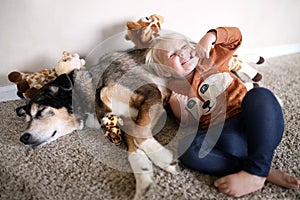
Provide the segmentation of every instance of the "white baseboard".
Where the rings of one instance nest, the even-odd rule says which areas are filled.
[[[238,50],[238,53],[243,54],[253,54],[261,56],[265,58],[268,58],[280,56],[291,54],[298,53],[300,52],[300,43],[296,43],[292,44],[282,45],[277,46],[273,46],[262,48],[244,49]]]
[[[1,87],[0,88],[0,94],[1,94],[0,98],[0,102],[7,101],[15,100],[20,99],[17,95],[17,90],[16,85],[9,85]]]
[[[242,49],[238,51],[238,53],[245,54],[254,54],[262,56],[265,58],[269,58],[274,57],[291,54],[300,52],[300,43],[296,43],[294,44],[290,44],[277,46],[273,46],[264,48]],[[21,99],[16,95],[17,91],[17,90],[15,85],[10,85],[6,86],[0,87],[0,92],[1,96],[0,97],[0,102],[14,100]]]

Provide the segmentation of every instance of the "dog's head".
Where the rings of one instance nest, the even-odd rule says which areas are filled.
[[[25,116],[26,120],[29,124],[27,130],[23,134],[20,139],[20,141],[29,146],[34,147],[45,144],[54,140],[75,130],[80,128],[82,125],[76,119],[73,113],[72,104],[72,94],[73,84],[71,76],[66,74],[61,74],[63,75],[58,76],[54,81],[47,84],[39,90],[27,105],[17,108],[16,111],[18,116]]]

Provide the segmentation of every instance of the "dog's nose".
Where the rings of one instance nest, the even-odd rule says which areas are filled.
[[[20,140],[22,143],[27,144],[29,143],[29,139],[31,138],[31,134],[29,133],[25,133],[21,136]]]

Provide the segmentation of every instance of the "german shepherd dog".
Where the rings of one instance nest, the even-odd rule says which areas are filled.
[[[166,86],[165,81],[151,73],[143,67],[144,61],[145,50],[132,50],[130,51],[116,52],[107,54],[101,57],[98,64],[86,69],[74,71],[69,74],[63,74],[40,89],[27,105],[17,108],[16,111],[19,116],[25,116],[28,123],[28,127],[24,134],[20,137],[21,142],[28,146],[35,147],[48,143],[62,136],[77,130],[94,125],[98,128],[102,118],[108,114],[116,115],[122,119],[123,123],[122,128],[128,152],[128,159],[136,180],[136,186],[135,199],[140,199],[153,183],[153,168],[152,163],[161,168],[174,174],[177,174],[177,165],[174,161],[173,154],[154,139],[152,132],[154,126],[164,111],[164,107],[170,96],[171,92]],[[92,123],[95,118],[96,123]]]

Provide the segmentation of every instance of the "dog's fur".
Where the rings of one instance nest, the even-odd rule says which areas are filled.
[[[152,129],[164,111],[163,107],[172,93],[165,86],[164,80],[150,73],[143,67],[145,50],[131,50],[133,51],[111,53],[104,56],[100,59],[98,64],[86,70],[74,71],[68,75],[64,74],[58,77],[57,79],[41,88],[28,104],[17,109],[18,116],[25,116],[30,125],[20,139],[24,144],[34,147],[42,145],[54,140],[75,130],[81,129],[85,126],[95,125],[100,128],[99,124],[102,118],[109,113],[116,115],[122,118],[124,124],[121,129],[125,132],[125,139],[128,149],[128,159],[136,179],[136,188],[135,199],[140,199],[143,194],[149,189],[153,182],[153,168],[152,163],[172,173],[177,174],[176,165],[173,161],[173,155],[152,137]],[[97,123],[92,121],[95,112],[97,117]]]

